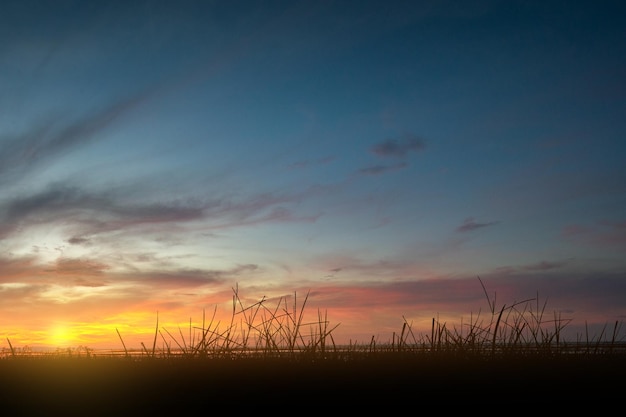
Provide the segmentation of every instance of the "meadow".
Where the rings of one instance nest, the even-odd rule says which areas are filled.
[[[503,405],[559,410],[576,409],[582,403],[593,404],[595,411],[615,405],[624,393],[623,375],[626,370],[626,345],[619,321],[608,325],[600,335],[582,335],[575,340],[563,340],[561,333],[569,322],[556,313],[549,314],[546,303],[534,298],[498,307],[483,286],[489,309],[486,314],[478,314],[461,326],[446,324],[433,318],[430,332],[417,334],[406,320],[388,342],[380,343],[373,338],[367,342],[336,345],[333,334],[337,327],[331,324],[326,313],[318,310],[314,320],[305,319],[308,294],[289,303],[285,297],[271,307],[264,298],[250,305],[244,305],[237,288],[233,289],[232,320],[224,325],[203,313],[202,325],[173,330],[160,327],[157,316],[152,343],[130,348],[118,330],[121,349],[109,352],[95,351],[85,347],[38,353],[16,347],[8,340],[0,355],[0,408],[8,415],[145,415],[172,412],[177,415],[203,408],[205,414],[226,408],[227,412],[263,411],[295,413],[304,411],[323,412],[330,410],[402,410],[406,407],[436,406],[441,410],[461,410],[471,406],[488,408]]]

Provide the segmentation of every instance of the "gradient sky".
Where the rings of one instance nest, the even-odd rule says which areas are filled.
[[[406,320],[429,333],[432,317],[456,324],[489,307],[478,277],[499,306],[535,297],[568,320],[572,336],[626,318],[626,8],[621,1],[107,1],[3,1],[0,11],[0,334],[17,346],[76,345],[121,347],[116,328],[133,347],[152,340],[157,312],[164,327],[201,319],[203,309],[230,309],[235,286],[247,302],[309,296],[310,319],[317,320],[317,309],[327,312],[336,342],[388,341]]]

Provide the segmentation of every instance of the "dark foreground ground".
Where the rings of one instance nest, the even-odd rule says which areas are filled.
[[[498,413],[512,416],[523,412],[534,413],[551,410],[562,412],[588,410],[596,413],[622,406],[626,391],[626,356],[574,356],[552,358],[462,359],[446,357],[403,358],[399,356],[352,360],[238,359],[234,360],[206,359],[46,358],[0,358],[0,416],[111,416],[208,415],[219,413],[238,415],[249,412],[274,413],[291,416],[304,413],[323,414],[334,411],[354,413],[364,411],[388,414],[407,410],[410,415],[456,411]]]

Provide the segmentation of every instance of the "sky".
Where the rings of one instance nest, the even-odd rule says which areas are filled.
[[[621,1],[366,1],[3,1],[0,16],[0,337],[0,347],[77,346],[116,348],[151,343],[156,324],[171,331],[214,311],[228,320],[236,293],[245,305],[282,302],[304,306],[311,323],[326,313],[336,343],[388,342],[408,322],[416,333],[429,333],[433,318],[461,327],[480,314],[488,321],[490,301],[498,308],[529,299],[551,319],[562,317],[569,337],[596,337],[626,316],[626,6]]]

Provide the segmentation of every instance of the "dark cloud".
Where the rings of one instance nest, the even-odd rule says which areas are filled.
[[[400,138],[388,139],[373,146],[371,150],[375,155],[383,157],[406,157],[411,152],[417,152],[422,150],[425,146],[422,139],[414,135],[409,134]]]
[[[72,245],[88,245],[90,242],[91,241],[87,238],[82,237],[78,236],[74,236],[70,238],[66,241]]]
[[[456,228],[456,231],[461,233],[465,232],[469,232],[477,229],[486,227],[498,224],[498,222],[494,221],[495,222],[480,223],[476,222],[473,218],[467,218],[462,225]]]

